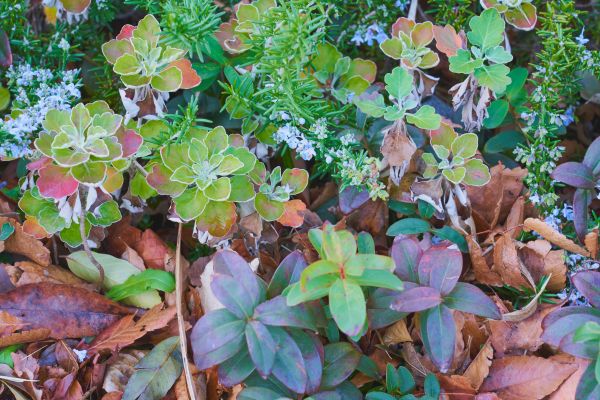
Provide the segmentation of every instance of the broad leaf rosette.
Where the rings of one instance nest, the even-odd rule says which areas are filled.
[[[161,29],[157,20],[153,15],[146,15],[136,26],[124,25],[117,37],[102,45],[102,51],[106,59],[113,67],[114,72],[120,75],[122,83],[129,88],[138,88],[150,85],[152,89],[162,92],[172,92],[182,89],[187,89],[197,86],[200,82],[200,78],[191,65],[190,61],[184,58],[185,50],[180,49],[165,45],[159,43]]]
[[[433,24],[429,21],[422,23],[415,23],[414,21],[404,17],[400,17],[392,26],[392,37],[383,41],[380,45],[381,50],[389,57],[400,61],[407,69],[427,69],[435,67],[439,62],[439,55],[427,47],[433,40]]]
[[[36,170],[39,177],[36,182],[40,195],[46,198],[58,200],[76,193],[80,184],[90,187],[100,187],[105,193],[110,193],[120,188],[123,181],[122,173],[130,164],[129,158],[135,154],[142,142],[142,138],[134,130],[126,129],[122,126],[123,117],[114,113],[103,100],[84,105],[82,102],[69,111],[52,109],[48,112],[42,124],[44,130],[35,141],[35,146],[44,156],[29,168]]]
[[[370,60],[365,60],[360,58],[352,59],[348,57],[343,57],[336,47],[330,43],[324,43],[317,46],[317,54],[310,63],[314,69],[314,77],[324,89],[330,90],[332,95],[337,99],[345,103],[350,101],[353,97],[362,94],[374,81],[376,76],[377,68],[376,64]]]
[[[423,251],[420,243],[413,237],[399,237],[394,241],[391,254],[396,266],[395,273],[405,284],[405,288],[391,303],[391,309],[400,313],[419,313],[420,329],[424,347],[432,362],[443,372],[448,372],[454,357],[456,330],[452,310],[456,310],[492,319],[501,319],[501,313],[493,301],[477,287],[469,283],[459,282],[463,264],[462,253],[457,249],[438,244]]]
[[[325,297],[329,298],[329,309],[334,320],[341,331],[357,340],[366,332],[368,326],[367,322],[366,301],[362,287],[376,287],[389,289],[397,291],[402,289],[402,282],[392,272],[394,268],[393,260],[387,256],[372,254],[357,254],[357,243],[352,233],[345,231],[334,231],[330,225],[326,225],[324,230],[312,229],[309,233],[309,239],[319,254],[321,259],[313,263],[301,272],[300,281],[289,286],[284,292],[287,298],[287,304],[291,306]]]
[[[254,199],[254,205],[261,218],[267,221],[272,221],[279,220],[284,214],[288,208],[292,207],[291,202],[291,196],[301,193],[307,187],[309,175],[306,170],[295,168],[285,170],[282,175],[280,167],[274,168],[272,172],[268,173],[263,163],[257,162],[255,167],[250,176],[251,180],[256,184],[259,185],[259,189]]]
[[[466,133],[459,136],[450,124],[443,122],[439,129],[430,131],[431,144],[435,154],[429,153],[423,153],[422,158],[427,166],[423,174],[423,178],[430,179],[434,178],[441,173],[447,180],[457,185],[461,183],[472,186],[482,186],[488,183],[491,177],[488,167],[479,159],[475,157],[478,147],[478,138],[476,134],[472,133]]]
[[[195,220],[196,226],[200,231],[208,231],[212,236],[221,237],[227,234],[237,219],[236,203],[250,201],[255,197],[254,187],[248,175],[254,169],[257,159],[243,144],[240,135],[227,135],[223,127],[217,127],[209,132],[201,130],[191,130],[181,143],[173,143],[160,148],[161,163],[156,163],[147,178],[149,185],[162,195],[170,195],[173,199],[175,213],[184,221]]]
[[[409,123],[423,129],[436,129],[440,126],[441,116],[437,114],[432,106],[426,105],[419,107],[419,97],[416,93],[414,85],[414,78],[404,67],[395,67],[392,72],[385,75],[384,80],[386,84],[385,89],[392,104],[387,106],[383,95],[379,93],[366,93],[354,99],[354,102],[361,111],[376,118],[382,117],[388,121],[394,121],[405,120]],[[409,111],[416,109],[413,113]]]
[[[480,3],[484,9],[494,8],[500,13],[504,15],[506,22],[520,30],[528,31],[533,29],[537,22],[536,6],[532,4],[532,0],[480,0]]]
[[[215,34],[219,42],[224,50],[232,54],[237,54],[242,53],[252,48],[252,34],[260,29],[260,22],[264,14],[277,5],[275,0],[258,0],[249,4],[244,2],[241,2],[235,6],[235,18],[232,18],[229,22],[223,23]]]

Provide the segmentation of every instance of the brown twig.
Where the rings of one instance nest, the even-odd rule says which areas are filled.
[[[79,217],[79,223],[80,233],[82,240],[82,244],[85,252],[91,262],[98,270],[99,274],[99,278],[97,284],[99,292],[102,292],[105,275],[104,269],[95,257],[92,252],[87,241],[87,235],[85,231],[85,205],[82,197],[82,193],[80,190],[79,195],[79,199],[81,203],[81,213]]]
[[[176,308],[181,351],[187,388],[190,400],[196,400],[193,378],[189,365],[187,347],[187,340],[185,328],[185,321],[183,315],[183,278],[181,262],[181,246],[182,226],[179,222],[176,249],[175,267],[176,289]]]

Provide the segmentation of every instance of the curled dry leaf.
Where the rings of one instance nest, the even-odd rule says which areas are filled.
[[[598,243],[599,235],[598,228],[596,228],[589,232],[588,232],[584,239],[584,243],[586,247],[590,253],[590,257],[594,259],[596,259],[598,252]]]
[[[494,263],[492,270],[494,271],[500,276],[503,283],[515,287],[527,287],[531,286],[531,283],[523,277],[522,272],[521,262],[519,258],[515,242],[509,233],[505,233],[495,242],[493,259]]]
[[[552,246],[548,241],[542,240],[529,241],[525,246],[520,249],[521,258],[527,269],[531,274],[535,282],[539,282],[543,276],[551,276],[547,286],[548,290],[554,292],[558,292],[565,288],[566,282],[566,276],[567,268],[564,261],[565,255],[563,250],[551,250]]]
[[[590,252],[572,241],[562,234],[558,232],[545,222],[536,218],[527,218],[524,222],[524,228],[528,231],[532,230],[535,231],[547,240],[553,244],[568,251],[582,255],[586,257],[590,257]]]
[[[0,296],[0,311],[4,311],[21,319],[28,329],[50,329],[50,337],[55,339],[72,338],[78,338],[97,335],[113,323],[125,315],[130,314],[128,309],[96,293],[67,285],[61,285],[46,283],[41,283],[22,286]]]
[[[469,382],[473,389],[478,390],[489,373],[490,366],[494,355],[494,351],[490,341],[488,340],[481,349],[478,354],[468,366],[463,375]]]
[[[403,319],[398,321],[391,326],[386,329],[383,338],[383,343],[388,346],[408,342],[412,342],[412,339],[406,325],[406,321]]]
[[[494,360],[491,366],[489,375],[485,380],[480,390],[494,392],[503,400],[539,400],[552,393],[570,376],[578,369],[574,363],[552,358],[547,359],[533,356],[510,356]]]
[[[39,328],[37,329],[33,329],[2,336],[0,338],[0,348],[1,348],[17,344],[31,343],[41,341],[49,338],[50,334],[50,329],[44,328]]]
[[[404,121],[401,119],[397,121],[386,131],[381,148],[381,152],[384,157],[384,162],[387,162],[392,170],[390,174],[395,184],[399,184],[400,180],[408,168],[415,152],[417,148],[412,138],[408,135]]]
[[[503,282],[499,274],[491,269],[484,256],[481,248],[473,236],[466,236],[472,266],[476,281],[485,284],[493,286],[502,286]]]
[[[65,284],[91,290],[94,286],[82,280],[68,270],[52,264],[45,266],[40,265],[33,262],[24,261],[18,262],[13,265],[5,265],[4,267],[10,278],[14,286],[19,287],[27,284],[47,282],[48,283]]]
[[[15,229],[13,234],[8,237],[8,239],[4,241],[4,251],[21,255],[28,258],[34,262],[43,266],[48,266],[50,263],[50,251],[38,240],[23,231],[22,226],[16,220],[5,217],[0,217],[0,227],[5,223],[11,224]]]
[[[0,311],[0,337],[11,334],[24,327],[25,325],[19,318],[9,313],[4,311]]]
[[[108,366],[102,387],[107,393],[116,392],[123,392],[130,377],[135,371],[135,366],[147,353],[147,351],[133,349],[120,352]]]
[[[577,370],[563,382],[557,390],[549,396],[548,400],[558,400],[575,399],[576,390],[581,378],[591,361],[562,353],[553,357],[554,360],[563,361],[573,363],[577,366]]]

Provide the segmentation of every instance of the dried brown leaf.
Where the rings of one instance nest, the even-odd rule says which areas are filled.
[[[11,224],[15,229],[14,233],[4,242],[4,251],[21,255],[28,258],[34,262],[44,266],[50,265],[50,251],[38,240],[24,232],[21,225],[16,220],[5,217],[0,217],[0,226],[6,223]]]
[[[4,311],[0,311],[0,337],[11,334],[16,331],[24,327],[25,325],[19,318]]]
[[[590,257],[590,252],[572,241],[562,234],[556,231],[549,225],[545,222],[536,218],[527,218],[524,222],[524,226],[527,231],[533,230],[535,231],[547,240],[553,244],[568,251],[582,255],[586,257]]]
[[[549,396],[548,400],[560,400],[575,399],[576,390],[581,378],[591,361],[562,353],[551,357],[554,361],[563,361],[573,363],[577,366],[577,370],[563,382],[561,386],[553,393]]]
[[[466,237],[469,250],[469,253],[476,281],[482,284],[485,284],[493,286],[502,286],[503,284],[502,280],[499,274],[490,268],[484,256],[480,246],[472,236],[468,236]]]
[[[501,277],[503,283],[504,283],[517,288],[530,286],[530,284],[522,275],[521,262],[518,256],[516,245],[512,237],[509,233],[505,233],[495,242],[493,258],[494,262],[492,269],[494,271]]]
[[[33,262],[24,261],[18,262],[13,265],[7,265],[4,267],[10,278],[14,286],[18,287],[29,284],[46,282],[48,283],[65,284],[91,290],[95,287],[79,278],[69,271],[61,267],[52,264],[45,266],[40,265]]]
[[[577,365],[569,362],[532,356],[510,356],[494,360],[491,366],[489,375],[485,380],[480,390],[494,392],[504,400],[539,400],[552,393],[570,376],[577,370]]]
[[[383,338],[383,343],[388,346],[406,342],[412,342],[412,339],[406,325],[406,321],[403,319],[398,321],[391,326],[386,329]]]
[[[598,252],[598,243],[599,235],[598,228],[596,228],[591,231],[587,233],[584,239],[584,241],[585,247],[589,250],[591,258],[596,259]]]
[[[130,377],[135,370],[135,366],[147,353],[147,351],[133,349],[125,351],[119,353],[114,360],[108,366],[102,387],[107,393],[116,392],[124,392],[125,387]]]
[[[489,370],[494,354],[494,352],[490,341],[487,341],[481,349],[477,356],[473,360],[465,371],[463,375],[470,383],[475,390],[478,390],[482,384],[484,380],[489,374]]]
[[[565,288],[567,268],[564,260],[565,256],[563,250],[551,250],[552,246],[548,241],[542,240],[529,241],[525,246],[520,249],[521,258],[527,269],[531,274],[535,282],[539,282],[543,276],[551,276],[547,288],[553,292],[558,292]]]
[[[16,344],[31,343],[40,341],[49,338],[51,333],[50,329],[44,328],[39,328],[11,334],[0,337],[0,348]]]

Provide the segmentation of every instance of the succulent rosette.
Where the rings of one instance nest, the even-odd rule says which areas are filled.
[[[434,40],[433,25],[431,22],[415,23],[414,21],[404,17],[400,17],[392,26],[392,37],[387,39],[380,44],[381,50],[388,56],[397,60],[401,60],[401,63],[409,69],[427,69],[435,67],[439,62],[439,56],[427,46]]]
[[[195,87],[200,83],[201,79],[192,67],[190,61],[184,58],[185,50],[165,45],[159,43],[161,29],[157,20],[153,15],[146,15],[136,26],[124,25],[117,37],[102,45],[102,51],[106,59],[113,67],[113,71],[119,75],[123,84],[129,88],[137,88],[150,85],[152,89],[162,92],[173,92],[180,89],[187,89]]]
[[[259,185],[259,189],[254,199],[254,204],[255,208],[261,217],[267,221],[274,221],[280,219],[284,214],[286,210],[293,206],[291,203],[291,196],[301,193],[307,187],[309,175],[306,170],[295,168],[291,169],[287,169],[282,173],[280,167],[274,168],[272,172],[268,173],[263,163],[258,162],[251,174],[250,177],[255,184]]]
[[[232,54],[237,54],[242,53],[248,50],[252,47],[251,41],[253,33],[260,29],[260,22],[263,16],[270,9],[277,6],[276,0],[258,0],[251,3],[240,3],[235,6],[235,17],[228,22],[223,23],[215,34],[219,42],[224,50]]]
[[[472,133],[465,133],[459,136],[450,124],[442,122],[439,129],[430,131],[431,144],[435,154],[429,153],[424,153],[422,157],[427,166],[423,174],[424,178],[429,179],[434,178],[441,173],[446,179],[454,184],[459,184],[461,183],[472,186],[482,186],[489,182],[491,176],[488,167],[479,158],[474,158],[476,154],[478,146],[478,138],[476,134]]]
[[[236,203],[250,201],[255,197],[254,186],[248,175],[254,168],[257,161],[256,156],[243,146],[243,139],[238,135],[227,135],[224,128],[220,126],[210,131],[198,130],[190,131],[183,142],[162,146],[160,150],[161,162],[154,164],[152,171],[147,178],[148,184],[160,194],[172,196],[175,213],[184,221],[195,220],[197,230],[206,231],[214,237],[221,237],[227,234],[237,219]]]
[[[28,167],[39,175],[36,182],[40,195],[46,198],[57,200],[75,193],[81,185],[102,188],[104,192],[110,193],[120,188],[123,181],[122,172],[130,165],[129,158],[135,154],[142,143],[142,137],[133,130],[125,129],[122,123],[123,117],[114,113],[105,101],[97,101],[86,105],[79,103],[69,111],[52,109],[48,112],[42,124],[44,130],[35,141],[35,146],[44,156]]]
[[[332,94],[340,101],[346,102],[350,99],[363,93],[374,81],[376,76],[377,68],[376,64],[370,60],[365,60],[360,58],[352,59],[348,57],[343,57],[334,45],[326,42],[317,46],[317,54],[310,63],[314,69],[314,76],[321,86],[330,88]]]
[[[532,4],[532,0],[480,0],[480,3],[484,9],[495,8],[500,13],[504,15],[506,22],[518,29],[526,31],[532,30],[535,26],[537,22],[536,6]]]

